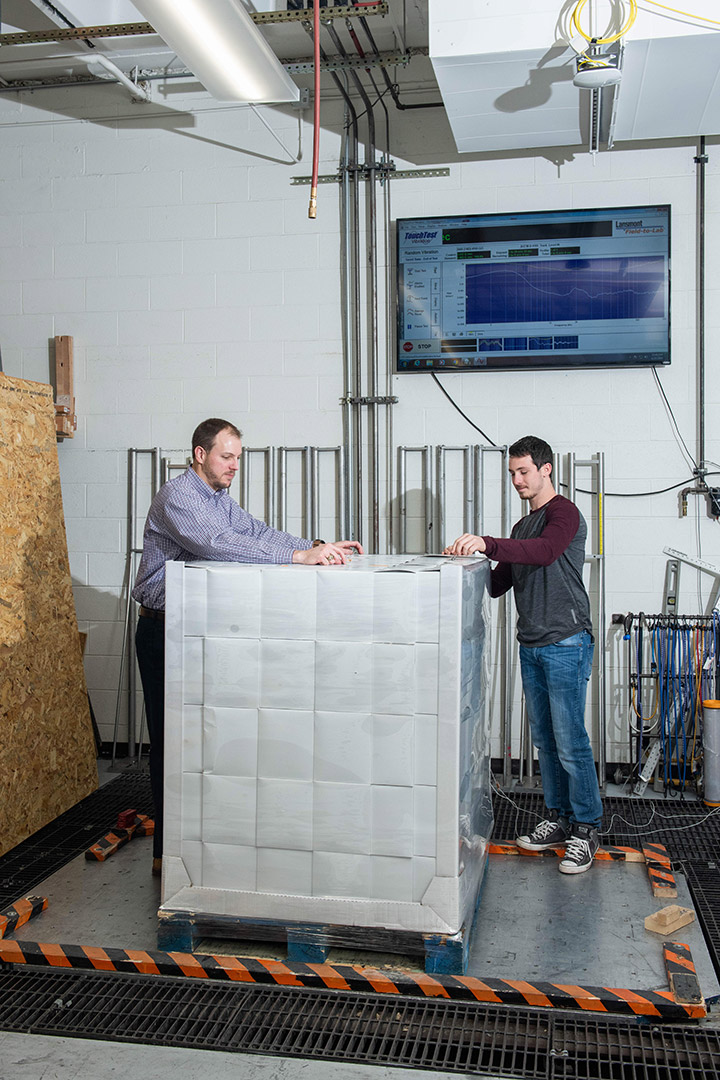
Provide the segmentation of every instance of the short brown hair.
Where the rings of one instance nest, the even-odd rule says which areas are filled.
[[[553,452],[549,444],[544,440],[536,436],[528,435],[518,440],[509,447],[508,456],[515,458],[530,456],[535,466],[539,469],[545,464],[553,465]]]
[[[227,430],[237,438],[242,438],[242,433],[235,425],[228,421],[220,418],[208,418],[197,426],[192,437],[192,455],[194,460],[196,447],[202,447],[207,453],[211,450],[216,438],[220,432]]]

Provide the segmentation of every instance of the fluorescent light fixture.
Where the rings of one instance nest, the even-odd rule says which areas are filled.
[[[239,0],[132,0],[138,10],[213,96],[220,101],[270,102],[295,101],[299,100],[299,90],[253,22]]]

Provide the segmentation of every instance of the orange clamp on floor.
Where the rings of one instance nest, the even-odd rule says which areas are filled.
[[[91,860],[104,861],[113,855],[123,846],[129,842],[132,837],[132,831],[125,829],[120,829],[114,832],[110,832],[95,844],[86,850],[85,855],[86,859]]]
[[[0,939],[17,928],[25,924],[32,918],[47,908],[48,904],[48,898],[40,896],[29,896],[14,903],[14,904],[0,912]]]
[[[89,860],[104,861],[108,859],[135,836],[151,836],[154,832],[154,821],[148,815],[140,814],[133,810],[126,810],[119,815],[116,828],[107,834],[100,840],[85,851],[85,858]]]
[[[678,897],[677,886],[673,873],[671,861],[666,848],[660,844],[648,843],[643,846],[643,853],[647,867],[648,874],[654,897]]]
[[[704,1001],[696,971],[688,945],[680,942],[666,942],[662,945],[666,971],[670,988],[676,1001],[690,1005],[703,1005]]]

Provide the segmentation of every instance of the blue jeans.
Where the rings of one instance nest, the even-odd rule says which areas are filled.
[[[592,751],[584,720],[587,684],[590,677],[594,647],[592,636],[587,630],[556,643],[536,648],[520,645],[519,652],[523,686],[533,741],[537,748],[546,806],[572,821],[599,825],[602,817],[602,805]]]

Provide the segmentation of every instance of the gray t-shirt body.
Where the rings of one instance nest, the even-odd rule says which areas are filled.
[[[556,494],[548,503],[519,520],[514,526],[508,540],[492,539],[492,544],[487,544],[488,557],[500,560],[492,575],[492,594],[496,596],[513,587],[518,616],[517,635],[520,644],[530,647],[540,647],[552,644],[585,630],[592,632],[590,605],[583,578],[587,524],[574,504],[562,496]]]

